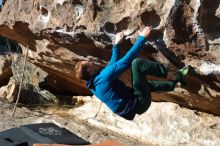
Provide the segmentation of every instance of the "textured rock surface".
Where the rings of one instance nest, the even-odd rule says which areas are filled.
[[[30,83],[25,83],[27,84],[23,84],[23,85],[21,88],[19,102],[20,103],[31,106],[44,105],[54,104],[56,101],[56,97],[52,94],[46,90],[42,90],[38,87]],[[9,101],[7,102],[15,103],[18,96],[20,85],[15,80],[11,78],[8,84],[9,85],[4,86],[0,88],[0,98]]]
[[[190,64],[196,68],[196,73],[192,75],[188,78],[189,84],[185,89],[176,91],[171,93],[153,93],[153,99],[157,101],[171,101],[190,108],[212,113],[216,115],[220,115],[220,75],[219,45],[220,43],[218,27],[220,27],[219,4],[219,0],[212,1],[206,0],[184,0],[180,1],[170,0],[122,0],[118,1],[112,0],[107,1],[101,0],[63,0],[59,1],[49,0],[13,0],[5,0],[0,13],[0,35],[13,39],[21,44],[24,51],[27,46],[30,49],[28,53],[29,60],[37,65],[46,71],[54,81],[61,91],[83,95],[89,95],[90,93],[85,87],[84,82],[77,80],[72,73],[75,63],[80,60],[84,60],[88,55],[99,58],[104,61],[108,61],[111,53],[110,47],[113,39],[116,32],[122,31],[134,38],[137,34],[137,27],[140,22],[146,25],[151,25],[158,30],[154,32],[149,40],[164,40],[169,49],[165,50],[168,60],[159,52],[151,47],[147,47],[139,56],[168,64],[169,68],[172,73],[185,64]],[[123,49],[122,53],[124,53],[132,46],[130,39],[123,44]],[[130,80],[129,71],[121,77],[129,84]]]
[[[9,84],[0,88],[0,98],[3,99],[4,99],[10,102],[15,102],[18,92],[18,85],[14,83],[13,84]]]
[[[10,58],[5,56],[0,56],[0,86],[7,85],[8,81],[9,83],[9,78],[12,76],[12,72],[10,67],[11,63]]]
[[[78,108],[70,109],[69,113],[82,120],[86,121],[92,125],[99,128],[111,130],[121,134],[125,136],[129,136],[143,142],[150,143],[161,146],[190,146],[188,145],[197,146],[218,146],[220,143],[220,118],[216,116],[190,110],[185,108],[181,108],[179,105],[172,103],[153,103],[151,107],[147,112],[140,116],[136,116],[133,121],[127,121],[116,115],[111,112],[107,107],[102,104],[95,98],[88,97],[84,97],[86,104]]]
[[[127,146],[156,146],[151,144],[142,143],[136,140],[129,138],[123,137],[115,133],[107,131],[104,131],[98,128],[93,127],[83,121],[80,121],[80,120],[66,114],[66,110],[61,108],[61,109],[52,108],[46,109],[30,110],[24,107],[20,108],[19,106],[17,109],[15,115],[13,118],[11,117],[13,109],[13,108],[12,104],[5,103],[5,102],[0,99],[0,131],[4,131],[5,130],[23,125],[29,124],[40,123],[54,123],[59,126],[67,129],[77,135],[90,142],[91,143],[100,143],[105,141],[112,140],[117,141]]]
[[[15,102],[17,98],[22,76],[24,71],[24,75],[21,90],[20,102],[27,105],[31,105],[46,104],[51,103],[49,104],[55,103],[56,97],[52,94],[46,90],[43,90],[39,88],[39,86],[43,88],[48,90],[52,88],[55,90],[56,88],[54,87],[53,80],[48,79],[48,74],[28,61],[26,61],[26,64],[25,69],[23,69],[24,59],[25,58],[21,56],[21,54],[12,53],[7,51],[6,55],[2,55],[0,56],[1,60],[1,66],[2,64],[0,71],[1,71],[0,78],[1,83],[0,94],[0,98],[4,99],[10,102]]]

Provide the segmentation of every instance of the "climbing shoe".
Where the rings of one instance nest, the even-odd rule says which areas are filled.
[[[191,67],[192,66],[188,65],[186,66],[181,69],[177,71],[175,78],[175,82],[178,83],[179,82],[183,85],[187,84],[186,83],[184,79],[185,79],[185,78],[188,74],[191,68]]]

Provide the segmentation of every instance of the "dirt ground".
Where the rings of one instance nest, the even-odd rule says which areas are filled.
[[[109,131],[102,131],[102,130],[95,127],[92,127],[85,122],[76,120],[76,118],[72,117],[67,114],[66,113],[67,109],[61,108],[57,108],[51,107],[46,109],[40,108],[31,109],[24,107],[19,106],[16,110],[15,116],[12,118],[13,105],[4,101],[0,100],[0,131],[2,131],[15,127],[22,125],[37,123],[48,122],[52,122],[71,131],[72,132],[91,143],[98,143],[103,142],[109,140],[113,140],[121,143],[127,146],[152,146],[154,145],[146,144],[142,143],[134,139],[126,137],[124,137],[116,133]]]

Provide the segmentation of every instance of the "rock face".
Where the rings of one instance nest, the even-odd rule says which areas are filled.
[[[9,83],[9,78],[12,76],[12,72],[10,67],[11,63],[10,58],[5,56],[0,56],[0,86],[7,85],[8,81]]]
[[[68,92],[73,94],[88,95],[90,94],[84,83],[74,77],[73,70],[75,63],[80,60],[84,60],[88,55],[106,61],[110,58],[112,41],[116,32],[122,31],[131,38],[135,38],[138,33],[137,29],[139,24],[151,25],[156,29],[149,39],[150,42],[156,40],[165,42],[167,48],[163,50],[163,55],[152,47],[146,46],[140,57],[157,61],[168,65],[171,73],[175,72],[176,69],[188,64],[192,65],[195,69],[195,73],[189,76],[188,80],[189,84],[183,89],[178,89],[173,92],[167,93],[153,93],[153,100],[158,101],[171,101],[187,107],[211,113],[216,115],[220,115],[220,51],[219,47],[220,41],[220,33],[218,29],[220,26],[220,4],[219,0],[212,1],[206,0],[184,0],[180,1],[170,0],[122,0],[118,1],[112,0],[107,1],[101,0],[36,0],[32,1],[20,0],[5,0],[0,13],[0,35],[13,39],[20,43],[24,52],[29,47],[28,57],[30,61],[45,70],[54,81],[55,86],[64,93]],[[122,46],[123,48],[122,55],[131,47],[133,41],[128,38]],[[128,84],[130,84],[130,77],[129,71],[121,77]]]
[[[0,98],[6,100],[10,102],[15,102],[18,96],[18,94],[21,82],[21,80],[24,70],[24,77],[22,83],[19,102],[24,104],[33,106],[34,105],[53,104],[57,101],[55,96],[48,91],[49,86],[53,86],[54,85],[49,83],[53,81],[46,79],[48,78],[48,74],[28,61],[26,63],[25,69],[23,69],[24,56],[23,58],[20,54],[5,51],[6,55],[2,55],[0,56],[1,60],[1,65],[0,72],[1,70],[0,79],[1,84],[0,93]],[[40,85],[43,88],[48,90],[43,90],[39,88]]]
[[[106,131],[101,130],[98,128],[93,127],[88,124],[84,122],[79,121],[79,119],[67,115],[65,109],[59,109],[52,107],[48,109],[48,108],[39,109],[36,111],[23,107],[17,107],[17,109],[15,115],[12,120],[12,113],[13,107],[12,105],[5,102],[0,99],[0,130],[1,132],[5,130],[7,130],[11,128],[19,127],[22,125],[32,124],[43,123],[53,123],[63,128],[65,128],[82,138],[89,142],[94,144],[98,143],[102,143],[103,141],[107,141],[111,140],[116,141],[123,144],[127,146],[154,146],[156,145],[142,143],[136,140],[120,136],[119,134],[113,133],[109,133]]]
[[[145,113],[140,116],[136,116],[133,121],[127,121],[118,116],[114,114],[103,104],[95,98],[85,97],[83,98],[87,100],[85,105],[78,108],[71,109],[69,113],[82,120],[87,122],[95,127],[107,130],[111,130],[122,135],[128,136],[130,137],[146,143],[146,145],[149,143],[160,146],[190,146],[188,145],[197,146],[217,146],[220,144],[220,140],[219,136],[220,132],[220,118],[212,115],[194,111],[185,108],[181,108],[179,105],[172,103],[158,103],[154,102],[148,112]]]

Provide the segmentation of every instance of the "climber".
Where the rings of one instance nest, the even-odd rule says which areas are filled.
[[[124,57],[120,58],[120,45],[124,38],[124,34],[120,33],[116,34],[115,42],[112,49],[112,56],[109,63],[106,67],[101,66],[88,61],[81,61],[76,64],[75,69],[75,76],[80,79],[87,81],[86,84],[93,94],[109,107],[113,112],[122,117],[128,120],[133,120],[136,114],[141,114],[148,110],[151,104],[151,91],[172,91],[177,83],[183,79],[187,74],[189,69],[186,66],[177,72],[175,79],[168,81],[151,81],[146,78],[146,75],[152,75],[165,78],[167,77],[167,69],[165,65],[155,62],[138,58],[137,57],[138,53],[144,48],[146,41],[151,32],[152,28],[150,27],[145,27],[139,34],[139,36],[131,49],[126,53]],[[125,85],[122,81],[118,79],[121,74],[126,71],[131,66],[131,72],[132,88]]]

